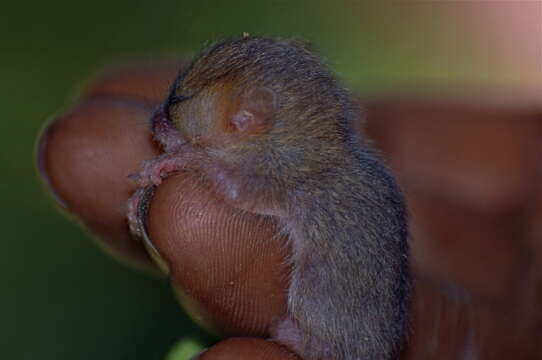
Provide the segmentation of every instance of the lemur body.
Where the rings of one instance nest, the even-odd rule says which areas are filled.
[[[169,96],[152,121],[155,138],[162,143],[165,153],[155,160],[146,163],[138,177],[139,185],[159,184],[163,176],[179,169],[198,169],[208,178],[218,196],[230,205],[246,211],[277,217],[292,246],[292,272],[288,296],[289,316],[276,326],[274,333],[277,339],[309,359],[360,360],[390,360],[396,357],[407,332],[410,281],[408,262],[407,226],[403,198],[392,176],[354,127],[359,116],[351,95],[340,86],[320,60],[299,42],[255,37],[244,37],[218,43],[205,50],[177,79]]]

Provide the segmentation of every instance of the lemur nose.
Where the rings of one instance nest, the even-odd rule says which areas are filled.
[[[186,141],[173,122],[169,119],[168,115],[163,106],[156,110],[151,119],[151,131],[155,140],[159,142],[165,152],[175,151],[180,146],[186,143]]]
[[[156,110],[151,119],[151,131],[155,134],[165,131],[168,127],[172,126],[163,107],[160,107],[160,108]]]

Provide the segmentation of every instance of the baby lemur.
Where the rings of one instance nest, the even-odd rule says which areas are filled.
[[[207,178],[218,197],[231,206],[246,211],[275,217],[290,239],[292,250],[292,270],[288,295],[288,317],[279,321],[272,332],[276,340],[287,345],[306,359],[363,360],[387,360],[396,358],[407,331],[410,286],[408,260],[407,227],[403,198],[393,178],[354,127],[359,115],[352,97],[334,78],[318,57],[297,41],[245,36],[220,42],[204,50],[176,80],[169,96],[152,119],[153,136],[163,145],[164,154],[146,163],[136,179],[141,187],[160,184],[162,178],[179,169],[197,169]]]

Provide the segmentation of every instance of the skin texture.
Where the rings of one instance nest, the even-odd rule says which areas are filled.
[[[181,172],[165,180],[155,193],[149,210],[148,229],[151,239],[170,269],[170,276],[176,288],[176,292],[184,308],[190,312],[196,321],[208,329],[221,334],[238,335],[268,336],[269,327],[275,319],[286,313],[286,308],[289,267],[284,260],[289,252],[285,237],[276,238],[276,221],[270,217],[240,211],[221,202],[214,197],[209,185],[201,175],[189,172]],[[175,226],[163,226],[164,222]]]
[[[410,285],[408,265],[407,225],[402,197],[393,178],[354,128],[358,116],[350,95],[340,87],[319,59],[301,43],[264,38],[245,37],[218,43],[205,50],[177,79],[170,94],[153,119],[153,128],[166,153],[145,164],[136,178],[140,186],[160,185],[162,177],[179,170],[198,170],[209,183],[216,196],[228,205],[251,214],[270,215],[290,241],[292,267],[288,296],[288,315],[279,321],[272,332],[274,338],[306,358],[343,360],[358,359],[391,359],[396,357],[406,335]],[[135,216],[131,210],[130,217],[133,229]],[[131,204],[137,203],[139,196],[137,192]]]
[[[537,359],[542,354],[539,331],[541,320],[540,306],[542,259],[542,192],[540,188],[542,126],[541,107],[503,107],[501,102],[495,102],[496,109],[486,104],[469,105],[448,102],[442,96],[437,102],[432,95],[420,98],[390,97],[367,104],[369,132],[394,169],[414,209],[412,218],[414,271],[416,279],[412,331],[402,359],[452,360],[469,358],[503,360],[512,358]],[[114,168],[109,162],[118,157],[117,167],[131,156],[120,156],[126,152],[142,158],[129,160],[127,174],[137,171],[138,164],[155,155],[151,147],[148,153],[125,148],[124,141],[103,142],[96,131],[69,131],[70,127],[58,126],[53,137],[50,131],[43,134],[38,154],[40,159],[47,158],[50,165],[41,169],[44,180],[57,179],[50,190],[66,198],[67,189],[72,189],[73,200],[85,208],[94,206],[94,200],[84,194],[90,190],[95,197],[111,195],[111,184],[101,180]],[[161,65],[153,76],[140,76],[137,65],[105,72],[106,79],[96,78],[96,83],[112,82],[118,72],[130,72],[133,85],[127,94],[117,93],[113,97],[103,96],[104,103],[95,103],[96,110],[91,117],[84,105],[89,99],[84,92],[79,104],[69,110],[73,123],[82,128],[98,121],[105,132],[113,132],[120,121],[124,130],[118,136],[138,137],[149,129],[137,125],[141,112],[137,92],[145,92],[156,83],[165,84],[164,95],[172,78],[162,78]],[[161,243],[180,242],[186,238],[171,221],[176,204],[171,202],[166,206],[150,206],[154,224],[169,236],[166,242],[158,232],[151,235],[163,257],[168,259],[171,273],[186,259],[206,261],[190,244],[162,247]],[[70,178],[61,175],[65,168],[52,165],[66,159],[62,152],[53,150],[61,143],[66,152],[76,154],[84,150],[80,143],[92,143],[99,152],[104,145],[111,155],[96,164],[95,183],[91,190],[86,188],[85,171],[73,172]],[[268,318],[252,311],[241,311],[235,316],[226,315],[233,303],[217,288],[207,288],[202,301],[220,305],[206,315],[219,318],[215,323],[232,320],[228,328],[246,331],[242,336],[251,336],[246,329],[270,326],[260,320]],[[212,263],[214,273],[232,271],[218,266],[231,266],[234,257],[243,270],[236,272],[240,279],[249,279],[257,273],[279,274],[284,262],[264,262],[266,267],[254,268],[254,255],[238,257],[231,247],[209,249],[205,255],[221,259]],[[130,237],[126,223],[118,233],[110,218],[114,212],[114,202],[105,202],[99,211],[82,213],[75,207],[67,209],[86,224],[109,219],[106,229],[113,236],[100,236],[99,240],[108,248],[126,240],[144,254],[142,243]],[[231,217],[216,217],[215,231],[206,233],[208,244],[217,241],[236,241],[235,233],[247,233],[243,238],[249,250],[263,241],[273,245],[277,243],[257,235],[252,238],[249,234],[259,234],[261,227],[242,226],[228,232],[219,229],[232,229]],[[223,355],[240,360],[260,358],[245,350],[247,346],[258,351],[263,348],[240,342],[223,347],[217,344],[209,349],[208,359],[221,359]],[[269,287],[264,291],[243,291],[243,282],[239,282],[239,292],[253,298],[241,300],[266,308],[269,293],[280,291],[280,281],[271,278],[264,281]],[[180,174],[166,179],[157,192],[162,198],[180,197],[183,190],[169,183],[183,184]],[[184,219],[202,234],[215,215],[211,214],[205,223]],[[127,197],[135,186],[127,177],[119,188]],[[128,247],[121,247],[117,253],[132,261],[136,259]],[[101,121],[111,112],[110,104],[116,104],[115,121]],[[196,200],[185,205],[197,213],[203,209]],[[202,277],[200,283],[191,283],[199,288],[212,282]],[[50,127],[66,118],[63,114],[50,123]],[[482,189],[492,186],[493,192],[468,190],[472,188]],[[184,286],[173,279],[172,285],[180,289]],[[144,65],[141,72],[148,74],[149,68]],[[433,126],[437,119],[443,119],[439,126]],[[223,336],[229,335],[224,324]],[[251,309],[240,305],[237,309]],[[427,178],[442,180],[438,183]]]
[[[227,360],[250,359],[273,360],[298,360],[298,357],[283,347],[275,343],[256,338],[231,338],[220,343],[214,346],[209,350],[203,353],[194,360]]]
[[[137,168],[142,159],[149,159],[155,156],[158,150],[148,133],[147,121],[150,114],[148,108],[128,102],[111,99],[100,99],[88,98],[59,117],[46,128],[39,145],[39,165],[40,171],[49,188],[53,191],[58,203],[69,212],[77,214],[82,223],[102,239],[105,248],[135,264],[150,268],[155,267],[141,244],[135,241],[126,230],[126,202],[136,187],[126,181],[126,177]],[[124,128],[128,123],[134,131],[126,132]],[[108,191],[96,192],[96,189],[108,189]]]
[[[536,359],[542,355],[540,340],[542,313],[539,309],[542,294],[541,267],[539,247],[542,239],[533,229],[541,223],[542,165],[542,107],[505,106],[496,100],[495,107],[451,102],[435,99],[429,100],[403,98],[374,102],[367,113],[372,120],[367,128],[379,148],[383,150],[404,186],[411,213],[411,227],[414,239],[413,254],[416,277],[416,302],[412,338],[406,355],[408,359]]]
[[[103,248],[118,258],[133,265],[153,271],[157,269],[140,241],[135,241],[127,231],[125,217],[127,200],[136,188],[135,184],[127,180],[128,175],[135,172],[143,160],[152,159],[160,151],[148,130],[148,120],[156,104],[167,94],[171,80],[182,66],[182,62],[162,62],[157,64],[145,63],[126,65],[121,68],[109,68],[89,81],[81,101],[55,118],[44,129],[37,146],[38,167],[44,181],[60,206],[77,217],[90,231],[97,235]]]
[[[436,100],[431,103],[412,100],[397,100],[373,104],[368,115],[377,120],[370,123],[368,129],[371,136],[386,155],[407,190],[409,208],[415,216],[412,221],[417,246],[413,248],[417,266],[423,267],[424,271],[459,288],[466,289],[475,297],[490,299],[501,299],[517,295],[516,288],[531,254],[537,254],[530,246],[510,240],[515,238],[522,239],[528,235],[521,235],[530,219],[534,217],[538,207],[534,203],[540,188],[540,168],[532,165],[542,163],[542,153],[540,153],[541,119],[540,113],[530,107],[520,111],[516,109],[488,109],[481,106],[451,104]]]
[[[111,67],[102,71],[88,82],[85,88],[84,96],[87,98],[102,98],[117,99],[132,102],[141,106],[147,107],[151,110],[167,96],[171,85],[172,79],[176,77],[180,70],[188,65],[183,61],[173,61],[169,62],[164,60],[159,62],[150,61],[124,65],[121,67]]]

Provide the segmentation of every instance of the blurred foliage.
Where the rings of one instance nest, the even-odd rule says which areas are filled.
[[[164,360],[185,360],[190,359],[196,355],[204,350],[205,348],[202,343],[195,339],[191,338],[186,338],[182,340],[175,344]]]
[[[470,74],[465,69],[468,59],[457,55],[446,63],[447,52],[435,52],[427,45],[435,33],[411,34],[403,32],[402,14],[397,12],[397,19],[386,17],[375,6],[359,0],[341,3],[326,1],[98,1],[82,2],[52,1],[6,2],[0,8],[0,70],[2,107],[0,165],[2,175],[0,216],[3,243],[0,300],[0,357],[6,359],[161,359],[178,338],[194,331],[194,326],[177,306],[166,281],[126,268],[108,257],[95,246],[83,229],[56,210],[40,183],[35,170],[33,147],[38,133],[48,118],[68,105],[85,79],[106,64],[134,58],[191,55],[211,40],[244,32],[305,38],[314,43],[349,86],[368,93],[417,79],[436,81],[461,78],[460,74]]]

